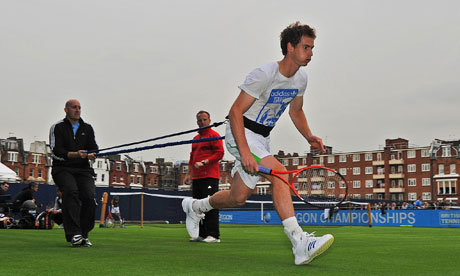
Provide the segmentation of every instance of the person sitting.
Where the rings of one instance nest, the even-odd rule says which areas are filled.
[[[0,214],[4,214],[8,212],[9,211],[8,204],[8,200],[12,197],[8,194],[9,184],[6,182],[2,182],[4,183],[0,183]]]
[[[22,206],[26,201],[31,200],[36,204],[37,204],[35,199],[34,198],[34,193],[38,191],[38,184],[34,182],[31,182],[27,187],[17,194],[13,201],[13,212],[19,212],[22,207]]]
[[[120,213],[119,201],[119,197],[115,195],[111,202],[111,206],[110,211],[114,218],[117,217],[118,217],[121,226],[123,224],[123,220]]]
[[[57,195],[55,199],[55,202],[54,207],[49,210],[53,215],[52,216],[53,219],[56,224],[60,225],[59,228],[63,228],[63,224],[62,209],[62,193],[58,188],[56,192]]]

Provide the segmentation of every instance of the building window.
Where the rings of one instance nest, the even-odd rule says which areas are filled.
[[[134,179],[135,181],[134,175],[131,175],[130,178],[130,183],[133,184],[134,184]]]
[[[298,158],[294,158],[293,161],[293,166],[298,166],[299,164],[299,159]]]
[[[422,164],[422,166],[421,170],[424,171],[430,171],[430,164]]]
[[[425,150],[421,150],[421,157],[429,157],[430,156],[429,151],[430,150],[423,149]]]
[[[438,174],[443,175],[444,173],[444,165],[443,164],[439,164],[438,167]]]
[[[138,172],[139,170],[139,164],[135,163],[134,166],[134,172]]]
[[[411,201],[415,201],[417,198],[417,194],[415,193],[408,193],[408,200]]]
[[[120,162],[116,162],[116,169],[117,171],[121,171],[121,163]]]
[[[377,153],[377,161],[382,161],[382,153]]]
[[[455,174],[456,172],[456,164],[450,164],[450,174]]]
[[[16,150],[18,149],[18,145],[17,141],[7,141],[6,146],[7,144],[7,149],[10,150]]]
[[[115,176],[113,176],[112,184],[113,182],[113,184],[117,183],[117,177]]]
[[[339,171],[340,174],[344,176],[346,175],[346,170],[347,172],[346,168],[340,168]]]
[[[365,160],[368,161],[372,161],[373,159],[372,153],[366,153],[365,156]]]
[[[38,177],[41,178],[43,177],[43,174],[42,169],[39,169],[38,172]]]
[[[414,150],[409,150],[407,153],[407,158],[415,158],[416,156],[416,151]]]
[[[346,159],[346,155],[339,155],[339,162],[343,163],[347,161]]]
[[[361,195],[359,194],[353,194],[352,197],[354,199],[360,199],[361,197]]]
[[[267,193],[268,186],[258,186],[257,189],[257,194],[262,195],[266,195]]]
[[[329,183],[328,181],[328,189],[335,189],[335,182],[334,181],[330,181]]]
[[[373,167],[366,167],[365,170],[365,174],[373,174]]]
[[[345,182],[344,181],[340,181],[339,183],[339,187],[341,188],[345,188],[346,186],[345,187]]]
[[[8,161],[11,162],[18,162],[18,152],[8,152]]]
[[[102,160],[98,160],[97,163],[97,167],[98,169],[102,169],[103,165],[103,161]]]
[[[372,200],[373,198],[373,194],[366,194],[365,197],[366,200]]]
[[[431,193],[429,192],[423,192],[422,195],[422,200],[431,200]]]
[[[441,195],[445,195],[456,194],[456,180],[443,180],[437,182],[438,186],[438,194]]]
[[[353,170],[353,175],[360,175],[360,167],[354,167]]]
[[[358,154],[354,154],[353,157],[353,162],[359,162],[360,160],[360,155]]]
[[[283,159],[282,162],[283,166],[288,166],[289,164],[289,160],[287,159]]]
[[[368,188],[372,188],[373,186],[373,180],[366,180],[365,183],[365,187]]]
[[[142,184],[142,180],[141,182],[142,179],[141,176],[137,176],[137,182],[138,184]]]
[[[429,178],[422,178],[422,186],[430,186],[431,184],[431,179]]]
[[[335,156],[328,156],[328,163],[334,163],[335,161]]]
[[[101,182],[104,182],[105,178],[105,174],[103,173],[101,176]]]
[[[357,181],[353,181],[353,188],[360,188],[360,183],[361,183],[358,179]]]
[[[41,159],[41,155],[37,154],[33,154],[33,161],[31,161],[35,164],[40,164]]]
[[[446,146],[443,146],[442,149],[442,157],[450,157],[451,155],[451,149],[450,145]]]
[[[416,165],[414,164],[409,164],[408,167],[408,172],[416,172]]]
[[[30,168],[29,172],[29,176],[32,177],[34,177],[34,169],[32,168]]]
[[[415,178],[412,178],[408,179],[408,186],[416,186],[416,179]]]
[[[307,165],[307,159],[305,157],[303,160],[303,165]]]

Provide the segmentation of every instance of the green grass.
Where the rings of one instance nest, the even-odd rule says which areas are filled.
[[[305,230],[316,230],[317,235],[332,233],[335,237],[335,242],[329,250],[307,266],[294,266],[290,243],[280,226],[221,225],[221,234],[222,242],[218,244],[190,243],[184,225],[148,225],[141,229],[139,226],[131,225],[124,229],[116,228],[107,229],[95,228],[91,233],[92,248],[72,248],[64,241],[63,229],[43,230],[0,230],[0,275],[181,275],[418,275],[460,275],[460,229],[385,227],[304,227]]]

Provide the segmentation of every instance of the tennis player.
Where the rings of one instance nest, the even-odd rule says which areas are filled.
[[[244,205],[248,197],[252,194],[258,180],[258,164],[279,171],[287,169],[270,153],[269,143],[271,131],[283,112],[289,105],[289,114],[295,126],[308,143],[322,152],[325,152],[322,139],[312,134],[303,110],[303,97],[307,84],[307,74],[303,68],[311,61],[316,35],[315,30],[306,25],[296,22],[283,30],[280,37],[282,53],[284,57],[281,61],[268,63],[257,68],[250,73],[239,87],[241,91],[228,113],[230,122],[227,126],[225,143],[228,150],[236,159],[235,165],[232,171],[233,179],[232,185],[230,190],[221,191],[208,198],[198,200],[191,198],[184,199],[182,203],[183,209],[186,214],[186,227],[191,237],[198,237],[199,224],[204,212],[214,209],[234,207]],[[284,227],[284,231],[292,243],[296,266],[307,264],[330,247],[334,239],[330,234],[318,237],[303,231],[296,219],[289,187],[276,177],[266,176],[272,184],[273,199],[275,207]]]

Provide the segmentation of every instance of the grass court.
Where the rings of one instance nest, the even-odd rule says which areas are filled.
[[[90,239],[94,246],[90,248],[72,248],[64,240],[63,229],[43,230],[0,230],[0,247],[2,263],[0,275],[189,275],[418,275],[460,275],[460,229],[388,227],[302,227],[308,232],[315,230],[317,236],[329,233],[334,235],[335,241],[329,250],[306,266],[295,266],[290,243],[280,226],[221,225],[221,244],[189,243],[185,225],[146,225],[143,229],[136,225],[129,225],[125,228],[96,228],[91,232]]]

